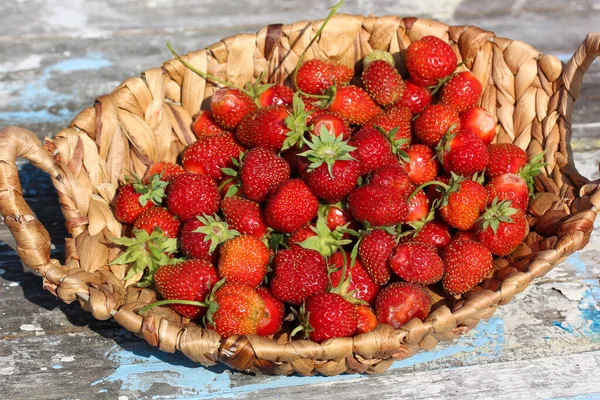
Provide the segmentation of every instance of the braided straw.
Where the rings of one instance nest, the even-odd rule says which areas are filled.
[[[451,340],[471,328],[524,289],[535,278],[546,274],[553,266],[588,243],[600,198],[599,182],[590,182],[576,171],[569,143],[571,132],[571,115],[586,69],[600,52],[600,33],[590,34],[565,67],[554,57],[541,54],[526,43],[497,37],[493,33],[473,26],[450,26],[426,19],[337,15],[330,21],[319,40],[309,50],[306,58],[327,58],[360,68],[360,59],[375,49],[387,50],[401,59],[410,43],[426,35],[436,35],[451,44],[464,68],[472,71],[484,85],[481,105],[494,115],[498,123],[497,142],[513,142],[532,156],[545,150],[546,167],[535,183],[537,195],[529,210],[530,234],[511,256],[494,261],[494,275],[456,301],[431,292],[436,302],[433,311],[425,321],[414,319],[396,331],[390,325],[380,325],[375,331],[352,338],[336,338],[320,344],[302,340],[290,341],[287,332],[272,338],[253,336],[222,337],[160,306],[141,317],[135,310],[156,300],[153,290],[137,288],[135,279],[123,282],[127,266],[107,264],[120,253],[108,238],[122,236],[123,228],[113,215],[112,205],[119,183],[128,170],[142,175],[151,163],[176,160],[178,154],[195,139],[190,128],[192,117],[206,102],[216,88],[174,60],[125,81],[110,94],[98,98],[93,107],[87,108],[52,139],[46,139],[43,147],[35,135],[24,129],[10,126],[0,133],[0,209],[17,243],[17,251],[24,263],[44,276],[44,287],[66,302],[77,300],[98,319],[114,318],[120,325],[168,353],[179,350],[202,365],[212,365],[220,361],[236,369],[275,374],[301,374],[380,373],[394,360],[405,358],[422,349],[432,349],[439,340]],[[323,21],[303,21],[288,25],[269,25],[255,34],[236,35],[183,57],[197,68],[237,85],[256,79],[265,70],[264,81],[279,82],[288,79],[301,53]],[[15,160],[20,155],[52,176],[71,237],[66,242],[66,264],[50,259],[50,237],[23,200]]]

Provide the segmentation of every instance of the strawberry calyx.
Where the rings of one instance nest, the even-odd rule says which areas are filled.
[[[210,241],[210,247],[209,252],[211,253],[215,251],[218,245],[223,243],[233,237],[241,235],[237,230],[230,229],[226,221],[221,221],[217,215],[213,216],[209,215],[195,216],[203,225],[191,232],[198,233],[202,233],[205,235],[204,239],[205,243]]]
[[[410,158],[408,154],[403,149],[408,142],[410,141],[404,138],[400,138],[396,139],[396,135],[399,129],[397,126],[388,131],[379,126],[375,125],[374,127],[384,136],[390,141],[391,147],[392,152],[397,158],[399,162],[405,163],[409,162]]]
[[[500,223],[515,223],[511,217],[519,211],[512,207],[512,201],[508,200],[499,201],[498,197],[496,196],[478,219],[480,230],[491,228],[495,235]]]
[[[453,72],[448,75],[442,78],[438,79],[438,82],[428,87],[428,90],[430,90],[432,96],[438,92],[443,86],[459,72],[458,70],[463,64],[464,66],[464,61],[460,61],[457,65]]]
[[[351,269],[354,267],[356,259],[350,261],[350,265],[348,265],[347,255],[341,248],[340,250],[343,256],[343,263],[342,267],[341,278],[337,286],[333,287],[331,281],[330,277],[332,273],[338,270],[338,268],[328,268],[329,285],[327,291],[333,293],[335,293],[339,295],[349,302],[356,305],[361,304],[368,304],[368,302],[358,298],[354,297],[356,290],[348,290],[351,283],[352,275]]]
[[[535,155],[527,164],[522,167],[518,173],[518,175],[522,177],[526,183],[531,197],[535,196],[534,195],[534,190],[533,185],[535,176],[539,174],[543,168],[548,164],[542,161],[546,150],[545,150]]]
[[[170,183],[162,180],[161,180],[163,173],[158,174],[154,174],[148,184],[144,184],[138,176],[132,173],[131,175],[134,181],[132,185],[135,192],[140,195],[138,200],[140,205],[143,207],[147,205],[148,201],[152,201],[153,204],[160,206],[165,195],[165,189]]]
[[[453,132],[456,130],[457,124],[455,123],[449,127],[444,135],[440,140],[438,144],[435,149],[436,155],[442,164],[443,163],[444,157],[447,153],[451,151],[452,147],[451,144],[453,140],[458,134]]]
[[[358,235],[358,233],[353,230],[348,228],[349,223],[336,227],[332,232],[327,224],[327,212],[326,207],[320,207],[317,220],[315,226],[311,226],[310,228],[316,235],[308,238],[297,244],[304,248],[314,250],[318,252],[325,257],[328,257],[337,251],[342,249],[343,246],[351,243],[351,239],[343,239],[344,234]]]
[[[177,250],[177,239],[167,237],[160,228],[156,227],[150,235],[146,230],[133,230],[134,237],[110,238],[112,242],[118,245],[128,247],[125,251],[111,262],[109,265],[124,264],[130,264],[130,268],[124,279],[126,281],[132,278],[139,273],[144,273],[143,277],[138,284],[139,287],[147,287],[153,283],[154,274],[159,267],[166,265],[173,265],[181,260],[171,257]]]
[[[310,149],[297,155],[305,157],[311,162],[308,167],[309,172],[319,167],[325,163],[331,178],[335,178],[333,172],[333,167],[336,161],[344,161],[355,160],[350,153],[356,149],[356,147],[351,146],[344,140],[342,135],[336,136],[329,131],[325,126],[322,126],[318,135],[311,135],[310,141],[303,138],[304,142]]]
[[[282,151],[286,150],[296,145],[300,147],[302,146],[303,140],[305,133],[309,131],[306,121],[308,116],[314,112],[314,110],[306,110],[304,101],[302,99],[300,92],[296,92],[293,97],[291,114],[285,119],[286,126],[290,131],[286,133],[287,138],[285,140],[282,147]]]
[[[224,197],[230,197],[236,194],[240,189],[239,172],[240,166],[240,162],[235,157],[231,157],[232,162],[236,169],[226,167],[221,169],[224,175],[228,177],[219,184],[218,189],[221,193],[223,189],[229,185],[229,187]],[[242,160],[246,152],[240,152],[239,160]]]
[[[448,203],[448,199],[449,195],[460,190],[460,183],[467,179],[464,177],[456,174],[452,171],[450,180],[448,184],[438,181],[432,181],[426,182],[417,187],[411,194],[407,200],[408,204],[416,194],[421,190],[427,186],[434,185],[438,186],[437,189],[442,195],[442,199],[437,199],[433,202],[431,206],[431,210],[433,210],[439,206],[442,207],[446,206]]]
[[[310,312],[306,312],[305,301],[303,301],[301,306],[299,310],[291,309],[292,312],[300,324],[291,331],[290,337],[294,337],[296,335],[301,332],[303,333],[303,338],[308,339],[310,333],[314,331],[314,329],[309,322]]]

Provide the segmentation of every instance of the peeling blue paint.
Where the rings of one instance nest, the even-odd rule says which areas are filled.
[[[102,54],[98,52],[90,52],[84,57],[77,57],[64,60],[52,65],[44,70],[45,73],[50,72],[58,72],[65,73],[84,70],[96,70],[107,67],[112,65],[110,61],[104,58]]]

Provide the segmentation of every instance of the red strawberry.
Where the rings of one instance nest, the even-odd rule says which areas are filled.
[[[265,313],[261,319],[257,328],[257,334],[263,336],[271,335],[276,333],[282,328],[285,310],[284,309],[284,304],[275,298],[270,292],[268,288],[262,286],[255,289],[256,291],[261,297],[265,304]]]
[[[451,243],[445,250],[443,258],[445,269],[445,274],[442,281],[444,289],[452,295],[460,295],[466,292],[484,280],[492,270],[492,254],[486,246],[477,242],[466,240],[458,240]]]
[[[350,154],[356,149],[344,142],[342,136],[335,136],[324,130],[320,135],[311,135],[311,141],[306,142],[309,149],[298,155],[307,158],[309,162],[306,166],[306,171],[301,167],[300,173],[314,194],[328,203],[335,203],[345,198],[356,185],[360,172],[360,165]]]
[[[401,282],[395,282],[384,288],[377,297],[376,306],[376,313],[379,323],[388,324],[397,329],[414,318],[424,320],[429,314],[431,307],[431,299],[427,291],[422,287],[411,283]]]
[[[489,194],[489,199],[509,200],[512,202],[512,206],[525,212],[527,211],[530,194],[526,181],[519,175],[507,173],[497,177],[487,184],[486,188]]]
[[[335,293],[325,293],[314,294],[308,297],[301,312],[301,317],[307,337],[311,340],[319,343],[332,338],[341,337],[350,337],[355,333],[357,326],[357,318],[354,305],[346,300],[341,296]]]
[[[294,244],[299,244],[303,242],[307,239],[311,237],[317,237],[316,227],[314,223],[302,227],[296,231],[290,234],[286,241],[289,247]]]
[[[454,236],[452,238],[452,242],[459,240],[468,240],[477,242],[478,241],[476,232],[472,230],[467,230],[469,231],[460,231],[456,232]]]
[[[485,172],[486,179],[490,181],[497,177],[506,173],[516,174],[527,164],[528,158],[526,152],[517,146],[511,143],[505,143],[501,144],[492,144],[488,146],[489,156],[489,163]]]
[[[210,301],[216,305],[210,307],[206,317],[207,321],[207,327],[215,330],[223,337],[227,337],[233,335],[247,335],[256,334],[260,323],[265,314],[265,303],[257,292],[252,287],[236,282],[225,282],[211,297]],[[212,309],[217,310],[211,313]]]
[[[412,80],[416,85],[424,87],[437,84],[439,80],[451,74],[457,66],[457,57],[453,50],[445,41],[433,36],[426,36],[410,44],[406,53],[406,66],[409,74]]]
[[[473,107],[461,113],[460,116],[461,129],[470,130],[483,140],[486,145],[488,145],[492,142],[496,135],[496,122],[493,116],[486,110],[480,107]]]
[[[141,201],[142,195],[134,189],[134,184],[128,184],[120,187],[115,200],[115,207],[114,212],[116,219],[120,222],[130,224],[134,222],[143,211],[153,206],[155,204],[147,199]],[[144,202],[144,205],[140,204]]]
[[[209,176],[190,173],[185,173],[177,177],[170,183],[167,198],[167,203],[169,211],[178,216],[184,221],[196,216],[204,214],[209,215],[217,212],[220,204],[220,195],[214,179]]]
[[[445,192],[440,213],[445,222],[452,227],[462,230],[467,230],[471,228],[480,214],[484,209],[487,202],[488,194],[481,184],[471,180],[467,180],[453,179]]]
[[[398,162],[397,157],[394,155],[390,141],[385,134],[383,134],[373,126],[364,126],[354,134],[349,142],[349,145],[356,148],[354,155],[356,159],[360,162],[361,170],[361,175],[365,175],[385,165],[394,164]]]
[[[448,172],[463,176],[470,176],[477,172],[483,171],[488,164],[489,158],[487,147],[479,137],[470,131],[461,129],[444,137],[440,143],[438,149],[438,156],[444,169]]]
[[[401,196],[383,186],[373,184],[369,184],[355,189],[349,194],[347,201],[349,211],[354,218],[359,221],[365,221],[374,226],[388,226],[397,224],[405,220],[408,214],[408,206],[406,200],[406,196]]]
[[[408,214],[406,218],[405,217],[405,222],[409,222],[420,221],[426,219],[429,214],[430,210],[429,201],[424,191],[420,189],[412,198],[408,205]]]
[[[376,170],[372,175],[369,184],[381,186],[401,196],[405,199],[413,192],[415,188],[403,167],[399,163],[384,166]]]
[[[164,299],[169,300],[173,299],[180,300],[186,300],[204,302],[211,289],[218,280],[218,276],[212,264],[205,260],[186,260],[178,264],[164,266],[159,268],[154,275],[154,279],[156,290]],[[172,304],[169,306],[179,314],[187,318],[194,319],[201,318],[206,312],[207,308],[190,305]]]
[[[273,275],[270,285],[271,292],[275,297],[281,301],[295,305],[301,304],[304,299],[312,294],[319,293],[325,291],[328,285],[327,267],[325,258],[316,251],[307,249],[294,245],[289,249],[281,250],[277,252],[273,261]]]
[[[365,125],[369,127],[373,127],[382,132],[386,132],[386,136],[391,141],[392,147],[392,152],[397,155],[399,150],[403,150],[409,147],[411,139],[411,132],[412,114],[409,108],[399,105],[395,105],[388,108],[383,112],[368,121]]]
[[[148,171],[147,171],[142,180],[143,184],[147,184],[151,182],[154,175],[160,175],[160,180],[166,182],[171,182],[175,177],[184,173],[186,171],[180,165],[172,163],[166,162],[158,162],[149,167]]]
[[[244,145],[248,147],[260,147],[277,152],[281,150],[290,130],[286,124],[286,118],[291,115],[287,107],[283,105],[276,105],[258,109],[251,112],[241,121],[236,131],[236,138]]]
[[[373,303],[380,289],[378,285],[374,283],[369,274],[363,265],[360,260],[356,259],[354,265],[350,267],[351,261],[349,256],[345,253],[338,251],[328,259],[329,267],[332,271],[330,274],[331,286],[336,287],[339,285],[342,278],[342,274],[344,263],[344,258],[346,258],[346,269],[345,280],[350,274],[350,281],[347,289],[349,293],[353,291],[352,297],[362,300],[368,303]]]
[[[403,243],[396,246],[389,261],[389,264],[393,272],[407,282],[425,285],[432,284],[441,280],[444,272],[444,267],[443,262],[437,252],[436,248],[421,242],[415,241],[407,243]]]
[[[224,168],[231,168],[234,164],[233,159],[238,160],[245,149],[236,142],[231,133],[224,133],[226,134],[202,137],[184,150],[182,158],[182,163],[185,170],[192,173],[210,176],[219,182],[224,178],[225,174],[222,170]]]
[[[411,80],[404,81],[405,85],[402,97],[398,104],[404,106],[408,107],[414,115],[421,113],[430,103],[431,105],[432,97],[430,91],[425,87],[418,86],[414,84]]]
[[[308,117],[309,121],[307,121],[309,128],[312,127],[311,133],[314,135],[320,135],[324,126],[328,133],[332,133],[336,137],[342,134],[343,140],[349,140],[352,133],[352,131],[348,122],[338,114],[327,110],[320,110],[313,113]]]
[[[211,103],[211,110],[215,121],[223,128],[229,130],[235,129],[243,118],[250,112],[258,108],[251,96],[244,91],[240,89],[228,87],[218,89],[213,95]]]
[[[241,233],[255,236],[261,239],[265,234],[267,227],[259,204],[250,200],[239,197],[226,197],[221,202],[221,210],[226,220],[231,227]]]
[[[510,201],[499,201],[495,197],[491,204],[482,215],[477,230],[477,238],[479,242],[487,246],[494,255],[503,256],[510,254],[524,239],[527,233],[527,220],[523,211],[512,207]]]
[[[275,84],[267,89],[259,95],[258,100],[262,108],[275,105],[291,105],[293,100],[293,94],[294,94],[292,89],[282,84]]]
[[[254,201],[261,202],[265,201],[269,192],[279,184],[290,178],[290,167],[287,162],[272,151],[260,148],[253,148],[246,153],[243,159],[240,176],[244,193],[248,198]]]
[[[322,94],[335,84],[339,86],[347,84],[354,77],[354,72],[352,68],[342,64],[326,60],[313,59],[303,63],[298,70],[297,75],[297,88],[303,92],[310,94]]]
[[[406,150],[409,160],[404,166],[411,182],[416,185],[420,185],[424,183],[435,179],[438,174],[438,164],[434,157],[435,157],[433,150],[426,146],[421,144],[413,144]]]
[[[308,223],[317,216],[319,203],[318,200],[306,184],[301,179],[292,179],[283,182],[276,187],[270,194],[265,207],[265,218],[268,225],[274,229],[284,233],[291,233]]]
[[[416,137],[424,144],[432,148],[436,147],[443,136],[451,131],[458,131],[460,128],[460,119],[457,112],[448,106],[441,104],[435,104],[427,107],[422,111],[416,119],[414,127]]]
[[[266,273],[266,268],[269,261],[269,250],[265,244],[257,237],[249,235],[242,235],[231,238],[221,246],[218,267],[219,277],[226,278],[227,282],[240,282],[252,287],[258,286],[263,280]]]
[[[153,206],[142,212],[134,222],[134,229],[144,230],[150,235],[157,228],[161,229],[168,238],[175,238],[179,236],[179,232],[181,221],[174,215],[166,209],[161,207]]]
[[[369,232],[363,236],[359,244],[358,255],[363,264],[373,281],[378,285],[383,285],[387,283],[390,278],[390,269],[388,261],[391,254],[396,243],[394,237],[390,234],[380,229],[376,229]]]
[[[347,224],[349,229],[357,229],[357,223],[348,212],[348,211],[337,206],[329,205],[327,208],[326,216],[328,228],[332,231],[338,227],[343,226]]]
[[[198,138],[206,136],[218,135],[226,133],[215,121],[212,115],[212,112],[206,110],[202,110],[194,116],[194,120],[191,127],[193,132]]]
[[[349,122],[352,124],[362,125],[377,115],[382,112],[381,108],[375,103],[363,89],[352,85],[341,87],[336,87],[328,107],[329,110],[338,113]]]
[[[223,222],[212,216],[197,216],[196,218],[192,218],[184,222],[181,231],[180,242],[181,252],[187,257],[197,259],[203,259],[216,264],[218,254],[217,250],[217,246],[232,237],[240,233],[230,228],[227,223]]]
[[[441,103],[446,104],[460,113],[476,106],[481,96],[482,90],[482,85],[472,72],[468,71],[462,71],[452,76],[453,77],[442,86]]]
[[[413,240],[421,242],[435,247],[438,251],[443,249],[448,246],[452,238],[450,234],[448,225],[440,220],[434,220],[427,223],[413,236]]]
[[[363,305],[355,305],[355,309],[357,317],[357,329],[356,333],[361,334],[369,332],[374,330],[377,326],[378,322],[374,312],[369,306]]]
[[[368,63],[362,74],[362,81],[366,90],[376,103],[383,106],[388,106],[398,101],[402,96],[404,89],[404,83],[399,73],[393,65],[387,61],[383,60],[375,60]]]

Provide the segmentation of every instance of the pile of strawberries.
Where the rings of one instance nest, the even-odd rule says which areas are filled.
[[[198,140],[181,153],[181,165],[161,162],[150,167],[145,176],[121,187],[115,201],[115,217],[128,226],[125,237],[113,240],[126,249],[113,263],[131,265],[126,279],[135,279],[140,286],[153,286],[163,300],[150,306],[169,304],[179,315],[196,321],[224,336],[236,334],[272,335],[282,330],[303,331],[306,338],[319,342],[336,337],[347,337],[373,330],[380,323],[398,328],[413,318],[426,319],[432,306],[432,291],[458,297],[491,276],[493,257],[509,255],[524,239],[528,231],[526,216],[533,176],[542,168],[538,158],[529,163],[525,151],[512,144],[492,144],[496,130],[495,118],[478,105],[483,85],[469,70],[461,70],[452,47],[438,38],[429,35],[409,45],[405,58],[409,77],[401,77],[391,53],[376,51],[364,58],[360,76],[351,67],[330,61],[316,59],[300,63],[290,85],[247,85],[243,89],[198,72],[223,86],[214,93],[209,109],[197,113],[192,128]]]

